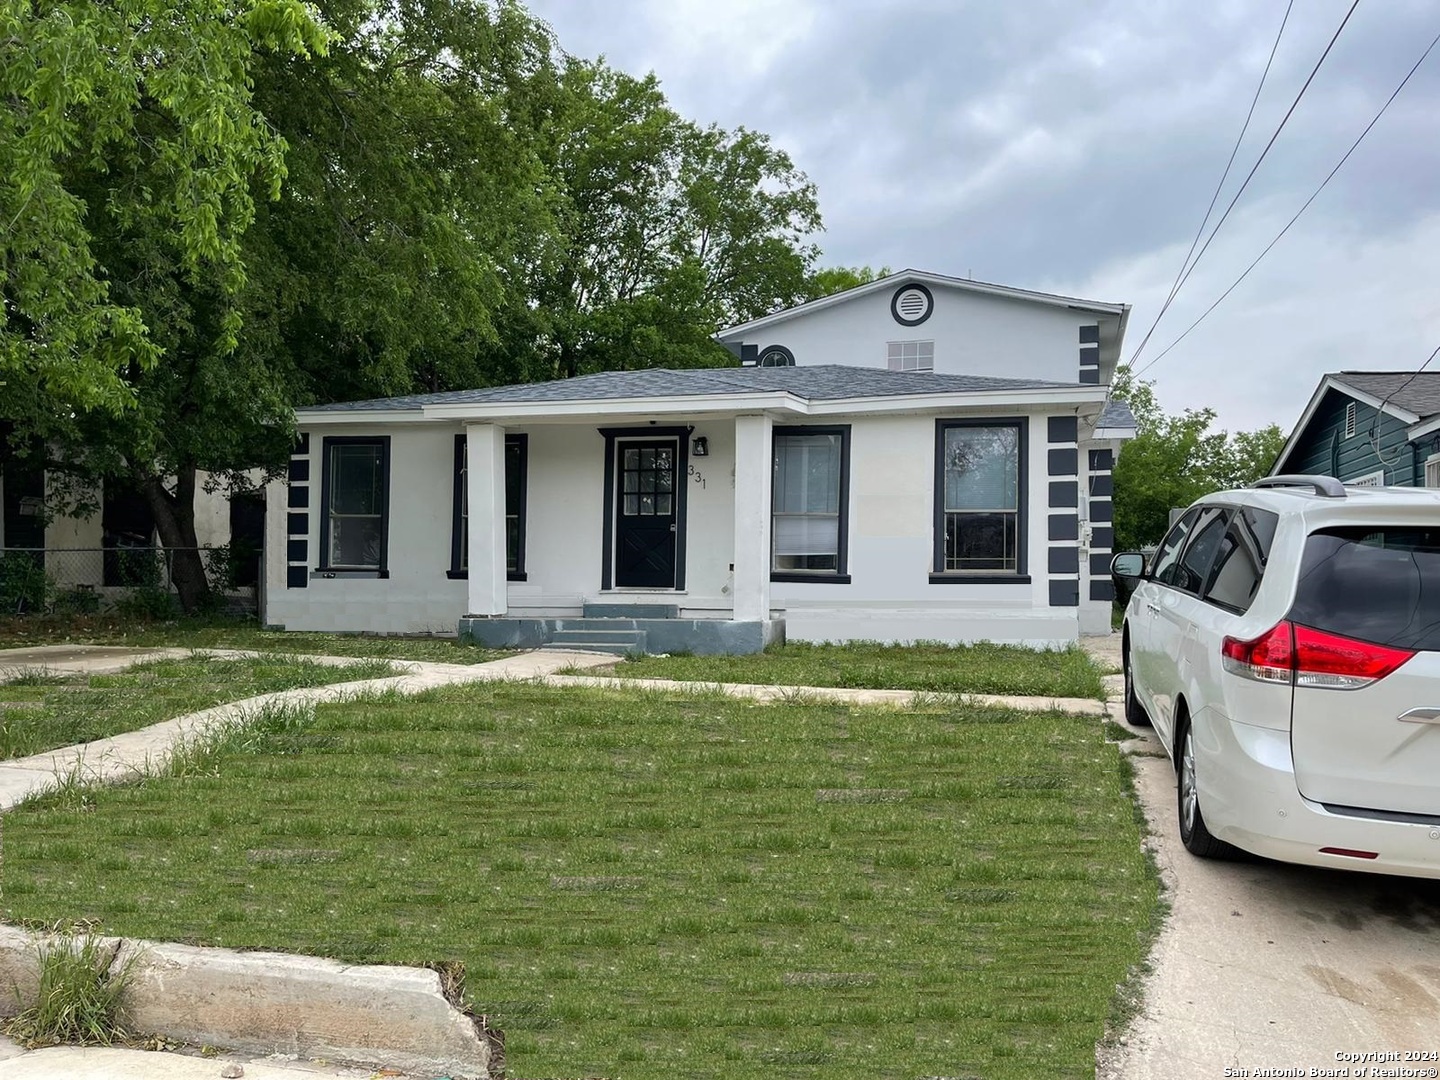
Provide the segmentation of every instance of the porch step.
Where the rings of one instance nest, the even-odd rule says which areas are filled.
[[[665,619],[673,619],[678,617],[679,609],[677,605],[654,604],[633,604],[594,602],[584,602],[582,609],[584,618]]]
[[[584,628],[580,629],[556,630],[551,633],[549,643],[559,648],[608,653],[618,655],[643,654],[646,650],[646,631],[631,629],[607,629]]]

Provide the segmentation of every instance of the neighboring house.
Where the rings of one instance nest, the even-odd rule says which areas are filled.
[[[1376,486],[1440,487],[1440,372],[1366,372],[1346,371],[1324,375],[1271,471],[1272,475],[1291,473],[1332,475],[1345,483]]]
[[[110,483],[95,495],[96,512],[79,516],[48,516],[46,512],[47,480],[44,471],[24,459],[12,458],[0,464],[0,558],[24,558],[43,568],[51,583],[59,590],[90,589],[103,599],[140,584],[164,585],[162,551],[148,504],[136,489]],[[222,493],[207,493],[202,487],[196,494],[196,532],[201,548],[216,548],[234,541],[252,554],[248,565],[238,563],[233,570],[233,585],[242,588],[258,586],[260,545],[263,541],[263,500],[258,494],[229,499]]]
[[[1107,399],[1129,308],[907,271],[727,330],[717,338],[741,358],[739,367],[609,372],[544,383],[411,396],[301,409],[288,482],[270,487],[263,618],[291,629],[462,633],[488,645],[586,644],[660,651],[753,651],[776,639],[980,640],[1061,644],[1110,627],[1111,467],[1122,442],[1135,433],[1128,407]]]

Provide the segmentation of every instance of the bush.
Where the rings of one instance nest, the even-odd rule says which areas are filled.
[[[57,592],[52,603],[52,611],[58,615],[93,615],[100,611],[100,598],[93,588],[76,587]]]
[[[120,616],[141,621],[166,621],[176,617],[180,614],[178,602],[172,594],[160,586],[144,585],[134,589],[127,595],[117,600],[115,604],[115,610]]]
[[[46,608],[53,587],[44,569],[43,556],[30,552],[9,552],[0,555],[0,609],[6,613],[23,614],[43,612]]]

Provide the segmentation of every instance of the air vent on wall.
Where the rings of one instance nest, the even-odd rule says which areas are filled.
[[[893,316],[898,323],[907,326],[916,326],[927,320],[932,313],[934,304],[933,296],[926,286],[917,283],[901,287],[893,296],[891,306]]]

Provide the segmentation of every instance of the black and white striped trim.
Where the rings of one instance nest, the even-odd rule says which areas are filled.
[[[309,571],[308,546],[311,501],[310,497],[312,466],[309,433],[301,433],[290,458],[288,473],[288,496],[286,560],[287,564],[286,588],[308,588]]]
[[[1050,606],[1077,607],[1080,599],[1079,552],[1078,420],[1075,416],[1052,416],[1047,419],[1048,537],[1047,564]]]
[[[1100,381],[1099,356],[1099,324],[1079,326],[1079,383],[1084,384],[1098,385]]]

